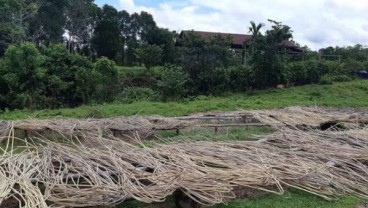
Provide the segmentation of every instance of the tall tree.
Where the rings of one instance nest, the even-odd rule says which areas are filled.
[[[159,28],[158,27],[149,32],[151,33],[146,38],[147,44],[156,45],[161,46],[163,55],[162,58],[162,62],[165,63],[172,63],[174,62],[176,57],[175,43],[176,33],[172,32],[167,29]]]
[[[262,35],[261,30],[265,25],[262,23],[257,24],[253,21],[250,22],[251,24],[250,28],[249,26],[249,31],[252,35],[253,36],[257,36]]]
[[[72,51],[85,48],[86,52],[90,51],[91,40],[93,35],[93,30],[95,26],[97,19],[97,14],[98,10],[97,6],[92,2],[95,0],[69,0],[69,6],[66,14],[67,18],[65,28],[68,34],[67,46],[70,52]]]
[[[182,34],[177,44],[180,45],[180,51],[181,63],[183,68],[189,76],[191,82],[192,90],[195,93],[202,92],[207,93],[211,91],[211,87],[217,82],[223,82],[218,80],[214,81],[215,77],[215,71],[221,68],[226,68],[236,63],[234,60],[234,54],[229,48],[232,42],[231,38],[229,37],[218,35],[206,38],[194,32],[187,32]]]
[[[285,25],[284,26],[281,22],[277,22],[273,20],[269,20],[273,25],[271,30],[268,30],[264,36],[260,36],[256,39],[254,51],[251,57],[251,63],[257,80],[255,80],[255,85],[259,88],[274,87],[284,81],[284,63],[283,61],[285,57],[286,44],[292,37],[292,32],[289,26]]]
[[[122,39],[122,42],[123,46],[120,52],[121,52],[120,62],[121,61],[124,66],[127,60],[126,52],[125,48],[126,49],[128,45],[128,41],[132,38],[131,25],[131,19],[130,14],[126,11],[124,10],[119,12],[119,18],[120,18],[119,22],[119,26]]]
[[[128,65],[132,65],[133,63],[137,61],[134,52],[140,45],[148,43],[149,38],[157,27],[152,15],[144,11],[139,14],[137,13],[133,13],[130,17],[130,23],[128,32],[130,33],[127,38],[126,43],[127,49],[126,54]]]
[[[100,56],[105,56],[111,59],[115,59],[118,52],[122,49],[123,45],[120,28],[119,27],[119,14],[117,10],[113,7],[106,4],[99,13],[99,20],[96,27],[94,32],[94,36],[92,42],[95,49],[99,57]]]
[[[26,40],[26,35],[30,19],[37,13],[39,6],[36,1],[18,0],[0,0],[0,55],[3,55],[8,45],[15,43],[19,43]]]
[[[246,44],[250,46],[250,53],[251,55],[254,51],[256,46],[255,45],[258,41],[257,39],[261,38],[263,36],[261,30],[265,25],[262,23],[257,24],[253,21],[250,22],[251,26],[249,27],[249,31],[252,35],[252,39],[248,42]]]
[[[162,49],[158,46],[156,45],[152,45],[144,44],[137,49],[135,49],[135,55],[145,66],[149,72],[150,75],[152,75],[152,73],[151,68],[157,64],[161,62],[162,56]]]
[[[139,25],[138,34],[140,37],[140,41],[143,43],[147,43],[148,39],[157,27],[152,15],[144,11],[142,11],[139,16]]]
[[[9,100],[9,107],[16,108],[22,108],[26,107],[31,108],[38,108],[42,104],[44,88],[45,74],[45,70],[41,67],[44,61],[44,57],[40,54],[36,47],[31,43],[24,43],[19,46],[10,46],[7,50],[4,57],[3,62],[3,66],[1,72],[1,76],[5,81],[9,90],[7,96]]]
[[[58,43],[63,41],[64,28],[66,20],[66,15],[65,15],[68,5],[68,0],[37,0],[40,6],[36,15],[31,19],[28,33],[27,35],[29,40],[35,43],[37,46],[48,45],[51,43]]]

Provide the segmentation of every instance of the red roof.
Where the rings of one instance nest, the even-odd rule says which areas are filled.
[[[230,38],[233,40],[233,44],[236,45],[243,45],[243,43],[251,39],[252,37],[251,35],[243,34],[222,33],[217,32],[213,32],[195,31],[182,31],[182,34],[188,33],[192,33],[197,34],[202,37],[205,38],[209,38],[220,35],[221,37],[226,38]]]
[[[186,33],[193,33],[198,35],[206,39],[208,39],[212,37],[220,35],[221,37],[226,38],[231,38],[233,41],[232,45],[236,45],[236,47],[243,47],[244,42],[246,42],[252,39],[252,35],[246,34],[239,34],[227,33],[213,32],[197,31],[189,30],[185,30],[181,32],[181,36],[182,35]],[[288,40],[286,40],[281,42],[281,44],[289,48],[297,49],[296,45],[292,42]]]

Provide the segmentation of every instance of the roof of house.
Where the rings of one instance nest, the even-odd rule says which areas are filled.
[[[239,34],[229,33],[213,32],[197,31],[189,30],[185,30],[181,32],[181,35],[185,35],[187,33],[193,33],[198,35],[202,37],[207,39],[219,35],[224,38],[231,38],[233,41],[232,45],[236,45],[242,47],[243,47],[244,42],[246,42],[252,39],[252,35],[246,34]],[[289,48],[297,48],[295,44],[291,41],[286,40],[281,42],[281,44]]]
[[[249,41],[252,37],[251,35],[245,34],[240,34],[226,33],[214,32],[196,31],[192,31],[186,30],[181,32],[181,34],[192,33],[194,33],[204,38],[209,38],[220,35],[221,37],[226,38],[230,38],[233,40],[233,44],[238,45],[243,45],[244,42]]]

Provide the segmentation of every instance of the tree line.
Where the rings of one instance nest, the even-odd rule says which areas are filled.
[[[46,46],[57,43],[65,43],[68,50],[91,58],[95,58],[104,56],[115,61],[120,64],[129,65],[134,65],[137,61],[134,50],[145,44],[156,45],[160,46],[163,50],[163,55],[162,60],[169,63],[174,58],[173,54],[175,32],[160,28],[156,24],[151,14],[145,12],[129,14],[126,10],[120,11],[109,5],[105,5],[101,8],[96,5],[93,0],[0,0],[0,56],[4,55],[6,48],[10,45],[25,42],[33,42],[37,47]]]
[[[299,46],[293,40],[291,27],[269,19],[270,29],[266,30],[263,24],[250,23],[248,31],[253,37],[243,45],[246,50],[235,51],[229,47],[233,41],[230,37],[219,35],[206,38],[192,31],[180,36],[174,31],[158,27],[151,14],[145,12],[129,14],[126,10],[120,11],[106,4],[101,8],[96,5],[93,0],[0,0],[0,109],[37,109],[67,107],[74,107],[83,104],[113,102],[130,102],[142,100],[166,100],[194,98],[199,95],[210,95],[228,92],[247,92],[260,89],[274,88],[278,85],[292,86],[317,83],[329,84],[335,81],[346,81],[354,78],[354,71],[368,68],[368,50],[360,45],[349,47],[328,47],[316,52],[304,47],[301,54],[292,54],[285,42]],[[146,68],[125,68],[120,66],[142,66]],[[241,60],[248,56],[246,64]]]

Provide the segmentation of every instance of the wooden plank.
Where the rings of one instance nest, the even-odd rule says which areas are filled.
[[[182,120],[228,120],[241,119],[245,116],[237,115],[233,115],[235,116],[208,116],[192,117],[178,117],[175,119]]]
[[[248,127],[265,126],[270,126],[270,125],[259,123],[242,123],[236,124],[238,123],[234,124],[235,123],[231,124],[203,124],[199,126],[204,127],[212,127],[216,128],[225,127]]]

